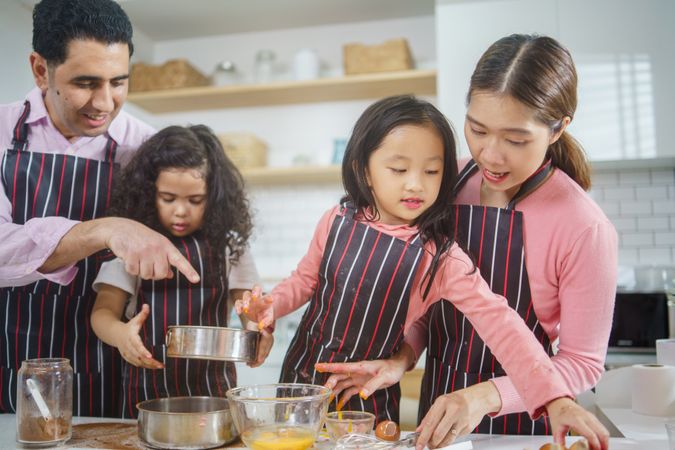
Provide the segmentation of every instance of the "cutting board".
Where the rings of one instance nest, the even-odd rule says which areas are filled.
[[[138,437],[136,424],[109,422],[102,422],[98,423],[92,423],[73,425],[73,431],[71,439],[67,443],[68,447],[125,450],[144,450],[147,448],[141,442]],[[238,440],[221,448],[241,447],[242,445]]]

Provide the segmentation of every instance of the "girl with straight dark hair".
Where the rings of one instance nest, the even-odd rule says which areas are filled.
[[[590,168],[580,144],[567,132],[577,106],[577,74],[569,51],[554,39],[542,36],[516,34],[499,39],[482,55],[470,80],[464,131],[472,159],[464,164],[455,187],[457,197],[453,211],[456,218],[457,243],[467,248],[492,291],[506,297],[512,309],[519,314],[548,353],[573,396],[592,388],[601,377],[610,332],[616,284],[617,236],[614,227],[586,192],[590,186]],[[426,348],[425,372],[421,390],[419,417],[421,434],[418,445],[442,446],[469,432],[505,434],[554,434],[555,441],[563,443],[568,428],[555,422],[552,412],[561,405],[553,401],[547,408],[548,416],[529,417],[521,395],[514,388],[512,371],[507,377],[501,360],[486,346],[467,317],[450,302],[437,302],[430,307],[422,319],[411,326],[400,354],[388,361],[368,362],[357,367],[348,365],[330,368],[336,372],[365,374],[365,379],[340,382],[338,390],[350,386],[350,394],[362,386],[368,392],[398,380]],[[579,431],[588,437],[592,448],[607,448],[609,434],[593,417]]]

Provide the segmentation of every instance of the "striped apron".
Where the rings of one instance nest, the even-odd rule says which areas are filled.
[[[355,220],[356,209],[349,205],[343,205],[344,216],[338,215],[333,221],[320,266],[317,285],[283,362],[280,382],[324,384],[330,374],[316,372],[313,365],[318,362],[344,362],[387,358],[397,351],[401,343],[412,284],[423,251],[418,234],[406,242]],[[386,389],[377,391],[366,400],[354,395],[345,405],[345,410],[362,410],[374,413],[379,421],[387,419],[398,421],[399,412],[400,386],[397,384]]]
[[[90,326],[90,314],[96,295],[91,288],[100,264],[110,253],[100,252],[77,262],[77,276],[67,287],[43,279],[25,286],[0,289],[2,304],[0,308],[0,323],[4,324],[0,333],[0,412],[14,412],[16,405],[16,373],[24,359],[61,357],[69,359],[74,371],[73,414],[89,416],[114,416],[116,411],[116,399],[119,380],[120,361],[115,351],[97,338]],[[106,145],[104,162],[70,155],[42,153],[28,150],[28,125],[26,121],[31,109],[28,100],[14,130],[13,147],[6,152],[2,162],[2,183],[12,206],[12,223],[22,224],[35,217],[59,216],[80,221],[84,221],[103,216],[109,204],[112,179],[118,165],[114,161],[117,144],[110,136]]]
[[[169,238],[201,276],[200,283],[192,284],[174,268],[174,278],[162,280],[142,280],[135,312],[140,312],[143,304],[149,304],[150,314],[139,333],[145,345],[155,359],[165,364],[165,369],[149,369],[139,368],[123,361],[122,377],[123,395],[121,416],[125,418],[137,418],[136,403],[149,399],[178,396],[213,396],[224,397],[227,390],[237,384],[234,363],[230,362],[195,359],[173,358],[166,356],[165,336],[168,326],[179,325],[210,326],[226,327],[228,323],[227,296],[228,289],[226,276],[222,276],[214,283],[209,275],[212,268],[208,267],[210,248],[198,233],[182,238]]]
[[[523,213],[515,210],[516,202],[537,188],[552,170],[551,165],[547,163],[525,182],[506,208],[487,207],[472,205],[456,205],[456,241],[473,256],[480,273],[494,292],[506,297],[510,306],[518,312],[549,355],[553,354],[548,336],[540,325],[534,311],[524,258],[523,227]],[[505,374],[504,370],[463,314],[449,301],[439,301],[427,311],[429,326],[428,330],[426,366],[422,382],[418,423],[422,420],[437,397]],[[527,413],[516,413],[493,418],[486,416],[474,432],[490,434],[551,434],[550,425],[545,415],[533,422]],[[479,167],[471,160],[460,174],[455,190],[459,191],[467,180]]]

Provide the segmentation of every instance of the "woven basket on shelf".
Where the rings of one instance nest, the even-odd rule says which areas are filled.
[[[263,167],[267,165],[267,145],[261,140],[251,133],[232,133],[226,133],[218,134],[218,138],[222,145],[226,154],[239,169],[258,167]]]
[[[161,65],[157,66],[140,63],[134,63],[131,69],[129,91],[132,92],[147,91],[176,88],[203,86],[210,85],[209,78],[205,76],[196,69],[185,59],[176,59],[168,61]]]
[[[379,45],[366,45],[357,43],[345,44],[343,47],[343,53],[344,71],[346,75],[393,71],[408,70],[413,68],[413,63],[407,40],[403,38],[389,40]]]

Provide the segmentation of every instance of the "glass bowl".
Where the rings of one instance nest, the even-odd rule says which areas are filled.
[[[290,383],[288,384],[276,384],[245,386],[231,389],[226,393],[235,425],[245,446],[255,450],[307,450],[314,444],[325,419],[331,390],[323,386]]]
[[[331,440],[335,441],[345,434],[351,433],[370,434],[373,430],[375,422],[375,417],[372,413],[360,411],[335,411],[327,414],[325,422],[326,429]]]

